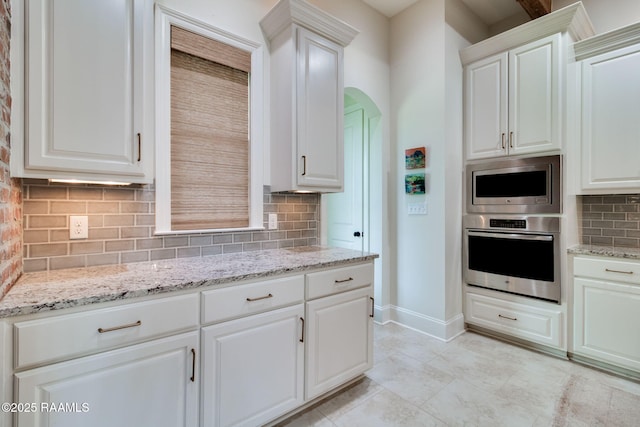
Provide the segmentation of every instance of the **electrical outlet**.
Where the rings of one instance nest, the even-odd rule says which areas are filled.
[[[70,224],[69,228],[70,232],[70,239],[84,239],[88,238],[88,216],[70,216]]]
[[[278,214],[272,213],[268,215],[268,229],[272,230],[277,229],[278,226],[277,215]]]

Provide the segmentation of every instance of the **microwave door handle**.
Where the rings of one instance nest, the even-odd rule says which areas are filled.
[[[489,237],[519,240],[544,241],[553,241],[553,236],[547,235],[539,235],[519,234],[497,233],[478,231],[468,231],[468,236]]]

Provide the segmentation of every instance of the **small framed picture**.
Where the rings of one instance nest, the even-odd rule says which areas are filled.
[[[425,168],[426,160],[426,147],[416,147],[418,148],[405,149],[405,161],[406,169],[416,169]]]
[[[405,177],[405,190],[406,194],[425,194],[425,173],[418,173],[416,174],[407,174]]]

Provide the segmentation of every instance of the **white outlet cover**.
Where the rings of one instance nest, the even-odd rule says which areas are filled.
[[[69,221],[69,227],[70,239],[84,239],[88,238],[88,216],[75,216],[71,215]]]

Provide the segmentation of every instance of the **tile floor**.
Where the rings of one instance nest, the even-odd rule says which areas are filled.
[[[448,344],[394,324],[375,325],[374,366],[361,382],[284,423],[288,427],[315,426],[321,427],[342,426],[348,427],[405,426],[533,426],[640,426],[640,383],[633,382],[570,362],[521,348],[468,331]]]

